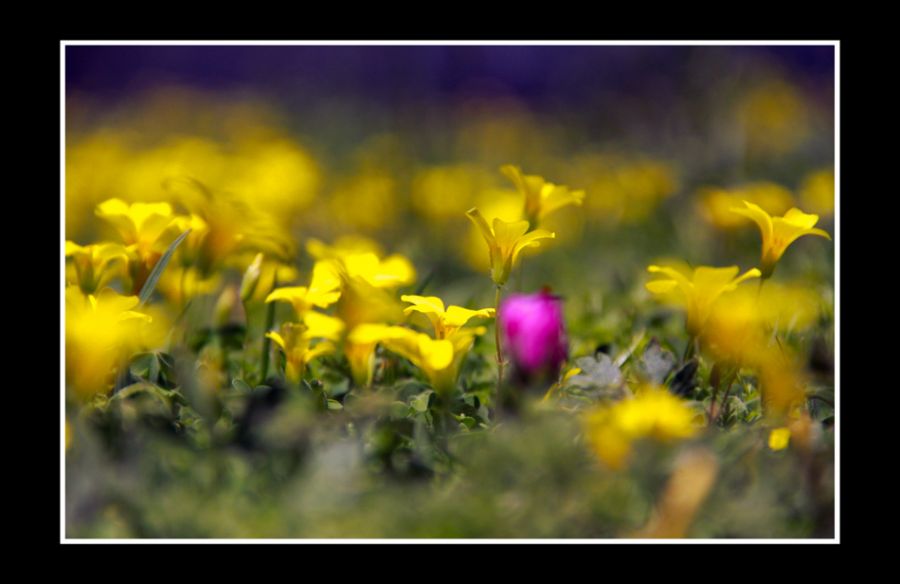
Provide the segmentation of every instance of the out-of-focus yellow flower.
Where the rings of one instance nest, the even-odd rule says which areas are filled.
[[[735,266],[720,268],[701,266],[688,275],[674,268],[652,265],[647,268],[650,273],[663,274],[662,278],[648,282],[645,287],[651,292],[667,299],[673,300],[687,309],[687,331],[693,337],[700,333],[715,303],[722,294],[735,290],[740,283],[750,278],[760,277],[760,271],[754,267],[738,277],[739,268]]]
[[[366,237],[355,235],[346,235],[336,239],[332,245],[327,244],[318,239],[312,238],[307,241],[306,248],[308,253],[316,260],[331,259],[342,259],[347,256],[358,254],[373,253],[380,257],[382,254],[382,250],[378,243]]]
[[[281,325],[280,332],[270,331],[265,334],[282,349],[286,359],[285,372],[286,378],[296,384],[303,376],[308,363],[317,357],[333,352],[335,348],[333,341],[339,338],[344,327],[343,323],[339,319],[311,311],[305,314],[303,323],[285,323]],[[315,339],[320,340],[313,345]]]
[[[576,181],[592,194],[584,203],[586,213],[603,224],[631,224],[645,220],[663,201],[677,192],[678,180],[676,169],[672,164],[662,160],[615,153],[590,153],[576,157],[570,171],[572,181]]]
[[[269,133],[258,136],[245,136],[240,140],[237,153],[229,162],[228,173],[223,179],[222,187],[227,187],[259,211],[269,215],[285,227],[314,201],[321,180],[320,173],[315,161],[307,151],[290,139]]]
[[[67,384],[79,399],[87,399],[97,393],[105,392],[110,388],[112,371],[131,350],[135,350],[142,337],[135,328],[141,324],[152,322],[151,316],[133,310],[139,303],[137,296],[122,296],[107,288],[97,295],[84,295],[77,286],[68,286],[66,290],[66,376]]]
[[[732,211],[756,221],[762,236],[761,277],[765,279],[771,277],[777,263],[789,245],[798,238],[805,235],[816,235],[831,240],[830,234],[813,226],[818,222],[818,216],[813,214],[807,214],[796,208],[792,208],[782,217],[773,217],[757,205],[744,201],[745,208],[736,208]]]
[[[480,231],[488,246],[491,265],[491,275],[494,282],[499,286],[505,284],[509,277],[512,269],[516,264],[520,253],[527,247],[539,247],[541,240],[554,238],[555,234],[546,230],[538,229],[529,232],[529,222],[525,220],[510,223],[498,218],[494,219],[492,228],[488,223],[477,208],[472,208],[467,212],[467,216]]]
[[[707,187],[700,190],[698,194],[699,207],[702,216],[710,223],[720,229],[734,229],[739,227],[743,224],[743,220],[732,212],[733,208],[741,205],[743,201],[748,201],[771,211],[776,214],[781,214],[787,211],[793,204],[793,198],[791,192],[786,188],[773,182],[756,182],[729,189],[724,189],[716,187]]]
[[[408,315],[415,311],[427,316],[433,326],[435,339],[445,339],[449,337],[473,318],[493,318],[495,314],[495,309],[489,308],[474,310],[452,305],[445,309],[443,301],[438,297],[431,296],[403,295],[400,300],[413,304],[403,311]]]
[[[77,282],[83,293],[88,294],[94,294],[114,278],[126,272],[120,268],[127,267],[128,254],[124,246],[113,243],[101,243],[84,246],[66,240],[65,249],[65,256],[73,258]]]
[[[770,347],[767,352],[760,355],[754,366],[759,372],[759,386],[762,397],[764,411],[767,417],[776,420],[782,420],[798,407],[802,405],[806,399],[804,375],[795,360],[783,354],[780,348]]]
[[[314,277],[329,284],[322,289],[338,289],[340,296],[337,306],[336,313],[351,329],[362,323],[393,323],[402,319],[402,309],[393,294],[395,288],[413,283],[416,277],[415,269],[410,261],[402,255],[395,254],[382,259],[377,244],[363,238],[341,239],[333,248],[314,240],[309,242],[308,249],[313,256],[321,259],[314,265]]]
[[[335,275],[326,262],[318,262],[314,265],[310,286],[295,286],[278,288],[267,296],[266,302],[282,301],[290,302],[293,306],[297,315],[302,318],[312,307],[326,308],[338,301],[341,296],[341,281]]]
[[[415,281],[416,271],[412,264],[407,258],[396,254],[380,260],[374,253],[364,253],[348,255],[343,258],[343,266],[349,278],[361,280],[377,288],[395,288],[411,284]]]
[[[358,175],[342,181],[328,200],[331,220],[354,230],[372,232],[394,221],[398,207],[396,181],[383,171],[367,170]]]
[[[276,289],[266,298],[266,302],[284,301],[292,304],[298,316],[301,316],[313,307],[325,308],[336,302],[340,297],[340,291],[334,290],[322,290],[304,286],[297,287],[285,287]]]
[[[203,247],[204,241],[210,229],[206,221],[199,215],[192,213],[187,216],[177,216],[173,218],[172,224],[180,234],[190,229],[190,233],[188,235],[179,246],[178,251],[180,258],[180,263],[185,266],[195,265],[199,262]]]
[[[413,209],[428,219],[439,221],[452,221],[461,218],[463,213],[471,207],[477,195],[490,187],[494,182],[492,174],[476,166],[462,164],[423,168],[413,178],[411,190],[411,202]]]
[[[809,174],[804,179],[799,189],[800,200],[804,208],[823,216],[830,216],[834,215],[835,199],[835,176],[832,169],[824,169]]]
[[[415,281],[416,271],[409,259],[397,253],[382,259],[380,247],[369,239],[357,237],[345,237],[339,239],[333,247],[314,239],[308,242],[307,249],[318,261],[316,267],[324,272],[330,271],[333,275],[331,279],[359,280],[377,288],[394,288],[411,284]]]
[[[662,442],[668,442],[692,437],[698,430],[697,415],[685,402],[661,387],[646,386],[637,391],[635,397],[622,400],[610,406],[601,406],[588,413],[585,419],[586,438],[598,457],[611,468],[618,469],[623,466],[631,452],[633,444],[636,440],[647,438]]]
[[[193,298],[214,293],[219,287],[222,282],[222,274],[217,272],[205,277],[196,267],[175,265],[169,264],[163,272],[157,285],[157,289],[171,302],[176,305],[183,305]]]
[[[770,449],[775,451],[782,450],[788,447],[791,435],[791,430],[787,427],[778,427],[780,428],[775,428],[770,431],[768,439],[768,445]]]
[[[147,257],[152,251],[160,237],[173,222],[173,213],[171,205],[167,203],[133,203],[129,205],[120,199],[114,198],[101,203],[96,210],[97,215],[110,223],[116,228],[126,245],[134,245],[142,258]]]
[[[753,88],[739,103],[737,109],[737,117],[744,136],[747,149],[754,155],[763,154],[775,156],[787,154],[802,144],[810,134],[809,106],[805,98],[797,88],[783,80],[772,80]]]
[[[525,200],[524,215],[531,225],[538,225],[548,215],[559,209],[569,205],[581,206],[585,195],[584,190],[570,191],[568,187],[547,182],[543,177],[535,175],[524,175],[519,167],[512,165],[503,165],[500,170],[503,174],[512,181],[519,193],[523,195]]]
[[[820,300],[818,295],[801,285],[783,285],[772,282],[757,292],[747,287],[740,287],[715,303],[701,335],[704,347],[716,361],[723,361],[736,365],[758,363],[769,350],[773,329],[802,331],[814,323],[819,314]]]

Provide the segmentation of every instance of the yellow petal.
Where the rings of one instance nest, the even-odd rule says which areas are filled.
[[[788,223],[795,225],[805,230],[810,229],[818,222],[819,216],[814,214],[807,214],[796,208],[792,208],[784,215],[783,220]]]
[[[318,343],[307,351],[305,355],[305,361],[309,361],[322,355],[334,352],[336,348],[333,343],[327,341],[323,341]]]
[[[431,296],[405,295],[401,295],[401,301],[413,304],[413,306],[408,307],[403,311],[407,314],[413,311],[417,311],[425,313],[443,314],[445,310],[443,302],[439,297]]]
[[[543,218],[557,210],[569,205],[581,206],[585,195],[584,191],[571,191],[565,186],[546,184],[542,195],[541,208],[539,214],[539,218]]]
[[[540,246],[540,240],[547,239],[552,239],[556,237],[555,233],[542,229],[537,229],[521,236],[515,243],[512,255],[512,265],[516,264],[519,255],[522,250],[528,247],[535,247]],[[526,226],[527,230],[527,221],[525,221]]]
[[[353,328],[348,337],[348,341],[361,345],[377,343],[388,338],[395,338],[405,336],[413,331],[401,327],[379,324],[361,324]]]
[[[756,268],[752,268],[742,275],[734,280],[733,285],[735,287],[739,284],[748,279],[761,277],[761,271]]]
[[[733,208],[731,210],[736,213],[749,218],[756,222],[761,232],[764,246],[770,241],[773,235],[773,225],[771,216],[759,206],[744,200],[745,209]]]
[[[293,302],[297,300],[305,301],[308,292],[308,288],[304,286],[298,287],[285,287],[279,288],[271,292],[267,297],[265,301],[267,303],[277,301]]]
[[[427,364],[431,368],[435,370],[441,370],[446,368],[452,363],[454,354],[454,348],[452,343],[447,340],[433,340],[425,335],[419,336],[419,345],[422,358]]]
[[[493,222],[493,232],[496,244],[504,255],[512,253],[516,245],[529,228],[529,222],[525,220],[511,222],[507,222],[499,218],[495,218]]]
[[[673,280],[656,280],[645,283],[646,288],[651,292],[657,294],[668,294],[678,287],[678,283]]]
[[[275,342],[282,350],[286,350],[286,344],[284,339],[278,332],[274,331],[270,331],[265,334],[265,336]]]
[[[458,328],[463,326],[470,320],[477,317],[490,318],[494,316],[495,310],[490,308],[478,310],[472,310],[457,306],[451,305],[447,310],[443,319],[445,325],[451,327]]]
[[[306,335],[311,338],[323,338],[331,340],[338,340],[346,327],[341,319],[323,314],[315,311],[309,311],[303,317],[304,324],[308,327]]]
[[[487,222],[481,213],[477,208],[471,208],[466,214],[473,224],[478,228],[491,250],[495,248],[497,244],[494,234]]]
[[[381,261],[377,272],[373,278],[373,284],[380,287],[395,287],[404,286],[413,283],[416,277],[416,272],[411,262],[406,258],[400,255],[393,255]]]
[[[334,262],[327,260],[320,260],[315,263],[313,267],[310,285],[310,289],[324,292],[338,290],[341,286],[340,270]]]

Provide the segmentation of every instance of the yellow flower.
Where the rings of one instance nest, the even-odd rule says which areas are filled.
[[[465,211],[473,205],[476,195],[488,189],[494,181],[491,174],[474,165],[460,164],[455,165],[427,167],[417,172],[412,181],[410,198],[413,209],[427,219],[436,222],[442,222],[460,219]]]
[[[621,223],[630,224],[642,221],[652,214],[660,203],[677,192],[679,182],[676,169],[670,162],[622,153],[587,153],[573,158],[569,166],[569,174],[590,192],[592,196],[584,202],[584,214],[589,216],[601,225],[610,226]]]
[[[692,437],[697,431],[697,415],[685,402],[661,387],[648,386],[638,389],[634,398],[625,399],[610,406],[601,406],[587,414],[585,420],[586,438],[599,458],[611,468],[617,469],[623,466],[631,452],[634,442],[639,439],[648,438],[661,442],[668,442]]]
[[[134,326],[153,321],[149,316],[133,310],[139,303],[137,296],[122,296],[107,288],[97,295],[84,295],[77,286],[68,286],[66,290],[65,300],[66,350],[66,382],[78,398],[87,399],[97,393],[105,392],[110,388],[113,370],[130,351],[137,349],[144,336]]]
[[[328,282],[320,286],[324,289],[335,288],[340,296],[335,312],[351,329],[362,323],[394,323],[402,320],[402,310],[393,293],[393,289],[415,282],[416,273],[412,263],[402,255],[396,254],[381,259],[381,249],[373,242],[365,238],[351,237],[339,239],[334,246],[328,246],[316,240],[308,241],[307,248],[311,255],[319,259],[314,266],[314,281]]]
[[[818,316],[821,301],[817,294],[802,285],[782,285],[772,282],[757,292],[746,287],[739,288],[721,299],[715,304],[701,334],[702,343],[716,361],[723,361],[735,365],[759,363],[768,353],[773,330],[802,330],[813,324]]]
[[[813,108],[799,88],[781,79],[772,78],[749,90],[737,104],[736,117],[749,154],[756,155],[782,156],[788,154],[805,142],[810,137],[812,126],[812,118],[810,114]]]
[[[395,288],[413,283],[416,277],[415,269],[407,258],[396,254],[380,260],[376,254],[371,253],[354,254],[345,256],[342,263],[348,278],[361,280],[377,288]]]
[[[754,268],[738,277],[739,268],[735,266],[719,268],[700,266],[687,276],[675,268],[652,265],[648,267],[648,272],[663,274],[663,278],[647,282],[646,287],[650,292],[665,297],[669,297],[685,307],[687,312],[687,331],[693,337],[700,333],[715,303],[722,294],[735,290],[740,283],[748,279],[760,276],[760,271]]]
[[[388,338],[405,335],[407,330],[401,327],[374,323],[365,323],[355,326],[346,339],[344,346],[344,352],[349,361],[354,382],[359,387],[370,387],[373,381],[375,360],[375,351],[377,344]]]
[[[407,358],[424,373],[437,393],[450,393],[455,388],[459,367],[474,342],[474,337],[486,333],[485,327],[459,329],[447,339],[433,339],[426,334],[413,331],[405,327],[365,324],[355,328],[348,337],[348,341],[356,345],[374,348],[375,344],[380,344],[386,349]],[[369,368],[371,372],[371,361],[361,363]]]
[[[344,327],[340,320],[320,313],[310,311],[304,315],[304,323],[283,323],[280,332],[270,331],[265,334],[282,349],[286,359],[285,372],[286,378],[296,384],[303,376],[307,364],[319,356],[333,352],[336,348],[332,341],[339,339]],[[316,343],[312,344],[314,339],[323,339]]]
[[[777,263],[789,245],[798,238],[805,235],[815,235],[831,239],[828,233],[813,226],[818,222],[818,215],[807,214],[796,208],[792,208],[782,217],[772,217],[760,207],[744,200],[745,209],[735,208],[731,211],[749,218],[756,222],[761,232],[762,238],[762,249],[761,268],[763,280],[771,277]]]
[[[96,210],[96,214],[109,222],[116,228],[126,245],[134,245],[142,258],[147,257],[162,234],[166,231],[173,221],[173,213],[170,203],[134,203],[130,205],[119,199],[114,198],[101,203]]]
[[[413,304],[405,309],[404,313],[408,315],[414,312],[420,312],[428,317],[434,329],[436,339],[446,339],[470,320],[477,317],[486,318],[493,318],[495,314],[495,309],[491,308],[472,310],[453,305],[445,309],[443,301],[439,298],[431,296],[403,295],[400,300]]]
[[[313,238],[307,241],[306,248],[308,253],[314,258],[318,260],[329,259],[341,259],[349,255],[364,253],[373,253],[377,255],[381,255],[381,248],[377,243],[366,237],[351,235],[339,237],[333,245],[329,245],[317,239]]]
[[[512,181],[516,188],[525,197],[525,204],[524,213],[529,222],[536,225],[548,215],[559,209],[569,205],[581,206],[585,195],[584,191],[570,191],[568,187],[554,184],[546,181],[543,177],[535,175],[524,175],[519,167],[511,165],[505,165],[499,170]]]
[[[771,430],[768,439],[768,445],[770,449],[776,451],[785,449],[789,444],[791,433],[790,429],[787,427],[780,427]]]
[[[124,246],[112,243],[103,243],[81,246],[70,241],[66,241],[65,248],[65,257],[72,257],[78,285],[85,294],[94,294],[113,278],[120,274],[123,263],[127,265],[128,255]]]
[[[267,296],[266,302],[283,301],[292,303],[297,315],[301,317],[313,307],[326,308],[338,301],[341,296],[340,280],[336,278],[326,263],[318,262],[314,266],[310,285],[278,288]]]
[[[199,215],[193,213],[188,216],[178,216],[174,217],[171,224],[176,227],[178,232],[182,233],[190,229],[190,233],[179,246],[179,253],[182,265],[188,266],[197,264],[200,258],[205,239],[210,230],[208,223]]]
[[[505,284],[513,267],[517,264],[518,257],[522,250],[529,247],[539,247],[541,239],[551,239],[555,237],[554,233],[542,229],[538,229],[528,232],[529,224],[527,220],[508,222],[498,218],[494,219],[492,229],[476,207],[467,211],[467,215],[480,231],[488,245],[490,258],[493,281],[499,286]]]

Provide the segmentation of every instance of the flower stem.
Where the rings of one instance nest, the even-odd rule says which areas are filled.
[[[496,286],[495,301],[495,335],[496,357],[498,368],[497,391],[498,400],[499,400],[503,385],[504,364],[502,351],[500,330],[498,317],[502,290],[502,286]]]
[[[266,320],[263,335],[263,339],[261,361],[261,374],[260,383],[264,383],[268,375],[271,339],[265,334],[274,326],[275,308],[275,303],[271,302],[267,304]],[[273,282],[273,289],[277,287],[277,275]]]
[[[737,366],[730,369],[721,382],[716,384],[713,388],[713,393],[709,408],[708,421],[708,425],[712,426],[716,418],[721,418],[727,406],[727,400],[730,394],[730,391],[738,371]],[[722,401],[723,412],[716,412],[715,408],[717,395],[724,385],[725,391]]]

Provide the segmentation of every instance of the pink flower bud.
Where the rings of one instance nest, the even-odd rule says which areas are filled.
[[[514,368],[514,373],[519,380],[526,383],[554,380],[558,377],[560,369],[568,354],[566,331],[562,310],[562,299],[545,291],[531,295],[512,295],[502,302],[499,311],[498,320],[504,340],[503,349],[510,358]]]

